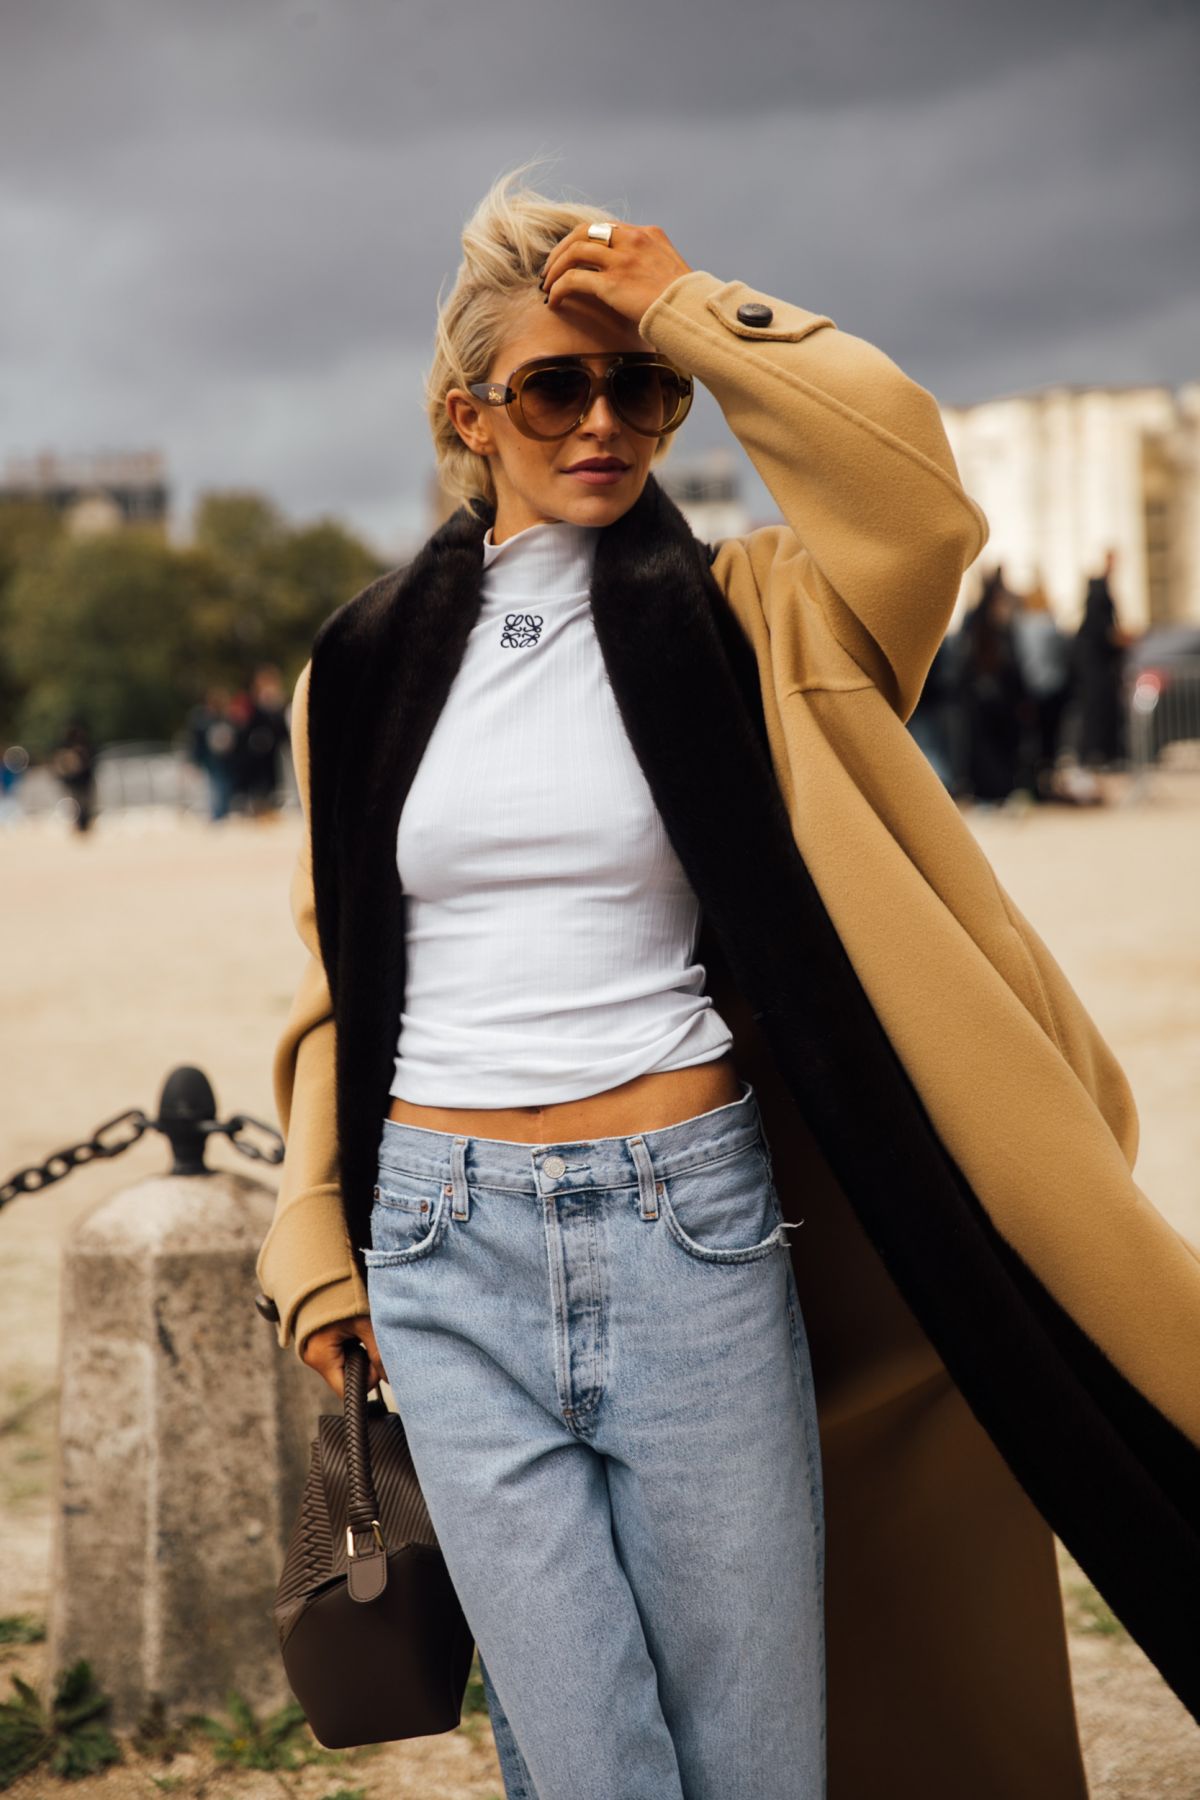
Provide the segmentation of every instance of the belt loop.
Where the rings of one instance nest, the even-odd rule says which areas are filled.
[[[465,1160],[467,1140],[466,1136],[456,1136],[453,1141],[451,1152],[451,1167],[452,1219],[466,1221],[469,1216],[469,1195],[465,1172]]]
[[[652,1221],[658,1218],[658,1192],[661,1184],[657,1183],[650,1153],[642,1137],[629,1137],[626,1142],[638,1173],[640,1213],[643,1220]]]

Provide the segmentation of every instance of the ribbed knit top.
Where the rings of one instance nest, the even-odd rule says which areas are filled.
[[[534,524],[497,545],[485,537],[482,608],[402,809],[396,851],[406,913],[406,986],[391,1093],[419,1104],[483,1107],[544,1104],[596,1094],[648,1071],[693,1065],[722,1055],[733,1036],[704,991],[705,969],[693,959],[700,918],[698,901],[669,839],[621,720],[592,623],[590,586],[599,529],[557,521]]]

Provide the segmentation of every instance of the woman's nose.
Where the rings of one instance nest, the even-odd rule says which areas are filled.
[[[619,423],[608,396],[602,392],[596,395],[582,422],[582,428],[606,436],[614,435],[619,429]]]

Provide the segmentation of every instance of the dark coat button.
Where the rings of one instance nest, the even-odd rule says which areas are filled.
[[[264,1294],[260,1293],[255,1296],[255,1306],[263,1318],[271,1322],[279,1322],[280,1315],[275,1301]]]
[[[768,326],[773,321],[773,308],[762,303],[746,302],[738,308],[737,317],[740,322],[746,325],[760,327]]]

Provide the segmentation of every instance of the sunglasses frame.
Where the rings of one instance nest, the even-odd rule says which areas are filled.
[[[588,366],[587,357],[582,353],[550,355],[530,359],[512,370],[504,383],[483,381],[469,384],[469,392],[487,404],[507,407],[515,427],[529,438],[551,443],[567,436],[580,425],[589,413],[598,393],[603,390],[616,414],[628,428],[643,436],[660,438],[680,427],[690,410],[694,394],[694,379],[658,351],[609,353],[606,369],[599,375]],[[583,408],[576,418],[561,431],[551,434],[534,431],[525,418],[521,402],[522,389],[530,375],[542,369],[565,365],[579,369],[589,377],[590,387]],[[612,387],[613,374],[623,366],[652,364],[667,368],[680,383],[680,403],[670,423],[655,432],[647,432],[632,423],[622,411]],[[588,353],[598,357],[607,353]]]

